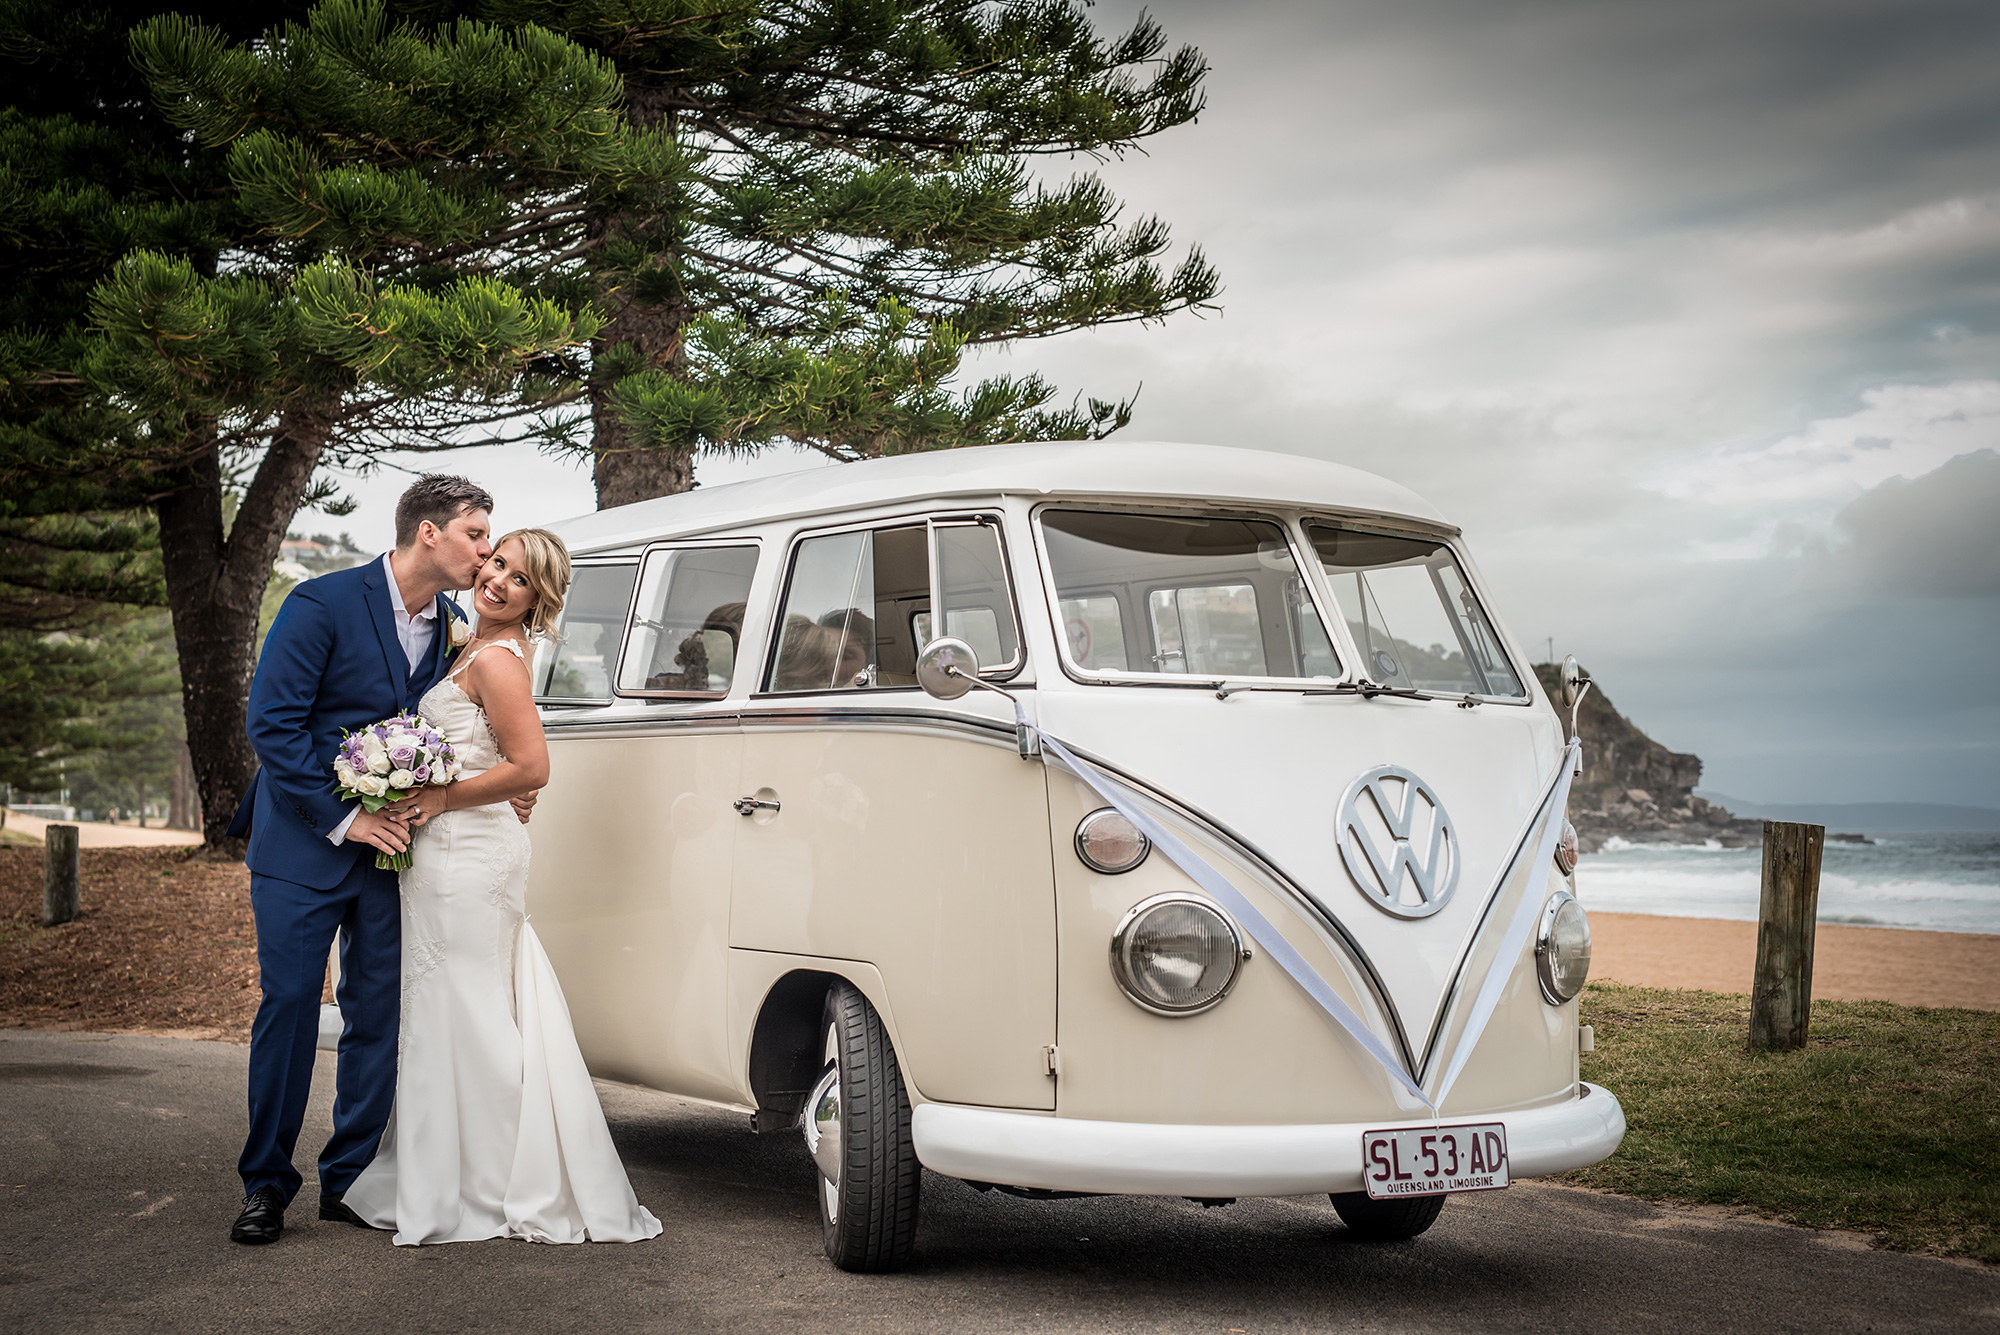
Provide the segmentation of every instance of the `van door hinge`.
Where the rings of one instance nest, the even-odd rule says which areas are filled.
[[[1052,1078],[1060,1077],[1061,1069],[1059,1048],[1055,1045],[1048,1045],[1043,1047],[1041,1051],[1044,1074]]]

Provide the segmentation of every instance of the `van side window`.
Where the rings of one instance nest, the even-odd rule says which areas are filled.
[[[719,696],[728,692],[734,673],[746,605],[757,560],[757,548],[739,545],[655,550],[646,555],[630,630],[619,670],[617,694],[631,696]]]
[[[625,561],[614,565],[576,565],[564,607],[559,640],[543,644],[538,657],[534,697],[545,703],[609,702],[612,695],[610,677],[619,644],[628,616],[638,563]]]
[[[989,523],[940,523],[933,526],[939,569],[939,592],[944,605],[944,634],[966,641],[974,650],[983,669],[1005,667],[1016,662],[1019,646],[997,527]],[[931,613],[922,611],[913,618],[913,631],[919,650],[933,638]]]
[[[1209,680],[1237,677],[1292,678],[1338,677],[1340,664],[1280,525],[1272,521],[1186,515],[1154,515],[1048,509],[1039,521],[1057,591],[1068,659],[1074,667],[1093,673],[1200,677]]]
[[[943,601],[945,631],[971,643],[985,670],[1010,667],[1020,660],[1019,639],[996,525],[978,520],[945,520],[807,538],[798,545],[778,631],[778,645],[766,687],[773,692],[844,690],[916,685],[916,657],[933,635],[933,549],[936,553],[937,596]]]

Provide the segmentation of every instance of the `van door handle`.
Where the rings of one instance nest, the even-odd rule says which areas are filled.
[[[733,804],[739,815],[750,816],[761,809],[776,813],[782,808],[779,799],[764,799],[753,796],[743,796],[734,800]]]

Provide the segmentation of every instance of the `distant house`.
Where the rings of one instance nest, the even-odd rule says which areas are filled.
[[[275,568],[277,573],[296,582],[358,564],[368,558],[345,532],[337,538],[322,534],[307,536],[288,534],[281,544]]]

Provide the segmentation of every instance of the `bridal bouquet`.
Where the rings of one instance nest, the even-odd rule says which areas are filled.
[[[400,714],[355,732],[343,732],[343,742],[336,752],[333,767],[343,800],[357,800],[365,810],[375,813],[423,785],[442,786],[460,777],[463,765],[456,759],[452,745],[429,723],[417,714]],[[401,871],[411,865],[411,853],[407,849],[401,854],[376,853],[376,867]]]

